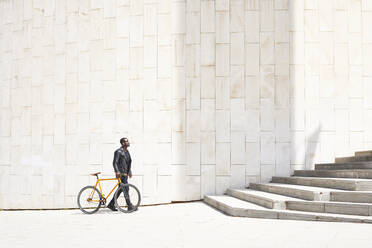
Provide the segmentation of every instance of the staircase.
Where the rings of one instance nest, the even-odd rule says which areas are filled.
[[[321,164],[315,164],[315,170],[298,170],[294,171],[294,175],[290,177],[273,177],[271,183],[250,183],[248,189],[228,189],[225,195],[219,196],[212,196],[208,195],[204,197],[204,202],[229,215],[233,216],[257,218],[297,220],[343,222],[366,223],[372,224],[372,151],[365,151],[361,152],[356,152],[354,157],[335,158],[335,163]]]

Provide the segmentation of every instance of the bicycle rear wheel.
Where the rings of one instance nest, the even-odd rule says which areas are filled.
[[[116,208],[122,212],[127,213],[129,213],[137,210],[141,200],[141,196],[139,191],[134,185],[130,184],[121,184],[116,192],[114,196]]]
[[[92,214],[98,211],[101,204],[102,198],[101,194],[98,189],[92,186],[87,186],[83,188],[82,188],[79,193],[77,198],[77,202],[80,209],[83,213],[88,214]]]

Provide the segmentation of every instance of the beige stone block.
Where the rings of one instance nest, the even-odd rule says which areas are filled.
[[[230,77],[231,82],[230,91],[231,89],[230,96],[232,98],[244,98],[245,90],[244,71],[244,66],[231,66],[231,79]]]
[[[366,43],[371,43],[372,41],[372,33],[371,29],[368,28],[368,26],[372,21],[372,12],[362,12],[362,23],[363,31],[362,29],[363,35],[363,42]]]
[[[248,10],[259,10],[260,8],[260,1],[258,0],[245,0],[245,9]]]
[[[267,64],[274,64],[275,59],[274,56],[274,38],[275,40],[274,33],[272,32],[261,32],[260,35],[260,64],[266,65]]]
[[[200,143],[186,143],[186,151],[187,175],[199,176],[201,173],[200,164],[201,166],[200,159]]]
[[[320,69],[320,85],[323,86],[319,88],[320,92],[320,97],[331,97],[334,93],[334,80],[335,76],[333,70],[333,66],[321,66]]]
[[[228,176],[216,176],[216,193],[217,195],[221,195],[225,194],[226,191],[229,187],[230,189],[230,177]]]
[[[244,64],[244,33],[232,33],[231,35],[230,54],[230,61],[231,65],[240,65]]]
[[[117,37],[122,37],[129,38],[129,7],[127,6],[122,6],[117,9],[118,16],[116,18],[116,33]],[[156,34],[156,8],[152,5],[145,5],[144,8],[144,34],[148,35],[152,34],[152,35]]]
[[[201,131],[215,131],[216,129],[216,119],[215,100],[213,99],[202,99],[201,102],[201,113],[200,111],[201,117]]]
[[[214,99],[216,90],[215,89],[216,85],[215,72],[215,67],[213,66],[204,66],[202,67],[201,68],[201,98],[204,99]]]
[[[236,98],[238,99],[231,99],[231,130],[234,131],[246,131],[247,123],[247,121],[245,113],[245,103],[244,99]]]
[[[349,86],[350,88],[349,93],[348,91],[350,97],[362,97],[364,91],[363,90],[362,71],[362,70],[361,66],[350,66],[350,79],[349,77],[350,82]]]
[[[172,83],[170,79],[158,79],[157,82],[157,91],[158,95],[157,97],[159,105],[161,110],[171,110],[172,106],[172,86],[171,88]]]
[[[349,73],[349,60],[348,45],[346,44],[336,44],[334,50],[335,48],[335,71],[336,75],[342,75],[347,76]]]
[[[259,141],[260,133],[260,111],[258,110],[246,110],[245,115],[246,115],[246,119],[247,125],[246,123],[247,128],[246,133],[246,142],[257,142]]]
[[[289,23],[290,21],[288,11],[275,11],[275,41],[276,43],[283,42],[289,42]]]
[[[169,0],[163,0],[165,1],[158,2],[158,13],[164,14],[166,13],[170,13],[171,11],[171,2],[173,1]],[[151,1],[155,3],[157,2],[155,1]]]
[[[117,33],[116,20],[114,19],[108,19],[104,20],[104,33],[103,31],[104,39],[104,48],[107,49],[113,49],[117,47],[117,42],[116,37]]]
[[[372,87],[372,78],[370,77],[364,77],[363,80],[363,85],[364,85],[363,89],[364,103],[364,107],[368,109],[371,109],[372,107],[372,101],[370,95],[370,94]]]
[[[275,9],[285,10],[288,9],[289,1],[287,0],[275,0],[274,5],[275,3]]]
[[[159,46],[158,49],[158,67],[158,78],[170,78],[171,76],[171,59],[172,61],[171,52],[171,46]]]
[[[111,18],[116,17],[116,8],[117,10],[116,3],[118,1],[114,0],[107,0],[109,1],[104,1],[103,4],[104,14],[104,18]]]
[[[372,76],[372,44],[364,44],[363,47],[363,75],[366,76]]]
[[[363,146],[364,141],[364,137],[363,132],[351,132],[350,135],[350,143],[349,150],[352,151],[359,151],[364,149]],[[331,159],[333,158],[329,158],[327,159]]]
[[[349,34],[349,61],[351,65],[358,65],[362,64],[362,35],[359,33],[353,33]]]
[[[215,39],[215,34],[211,34],[209,33],[207,34],[201,34],[201,56],[200,61],[201,59],[201,65],[215,65],[216,48]]]
[[[186,135],[187,142],[200,142],[200,138],[201,120],[201,112],[198,110],[190,110],[186,111],[186,121],[187,119],[186,126]]]
[[[308,42],[315,42],[319,41],[320,37],[319,36],[319,12],[316,10],[305,10],[304,14],[305,22],[304,26],[305,32],[305,41]]]
[[[335,17],[334,24],[334,34],[335,42],[339,42],[341,43],[348,42],[349,34],[347,27],[349,22],[349,11],[341,10],[343,11],[340,10],[336,11],[335,10],[334,19]]]
[[[215,142],[215,132],[202,132],[201,135],[201,163],[202,165],[209,164],[215,164],[216,143]],[[202,170],[203,172],[203,167]]]
[[[229,0],[219,0],[221,1],[216,1],[215,6],[216,11],[224,11],[222,10],[228,11],[229,9]]]
[[[260,72],[261,70],[260,89],[260,97],[263,98],[269,98],[273,99],[275,94],[275,79],[274,70],[275,70],[274,66],[268,65],[266,66],[262,66]]]
[[[274,130],[275,126],[274,107],[274,101],[271,99],[261,99],[260,102],[261,109],[260,112],[260,121],[261,130],[267,131],[271,131]]]
[[[216,22],[215,26],[216,30],[216,43],[229,43],[230,41],[230,16],[228,11],[217,11],[216,14]],[[217,3],[216,6],[217,8]]]
[[[1,125],[0,135],[3,136],[11,136],[11,109],[5,109],[1,111],[0,123]]]
[[[319,13],[320,23],[319,21],[320,27],[320,31],[331,31],[333,30],[334,20],[334,5],[333,1],[322,1],[318,3],[319,5]]]
[[[180,98],[186,99],[186,80],[184,67],[176,67],[178,68],[173,68],[173,73],[172,77],[173,81],[173,97],[177,99]],[[146,81],[146,76],[145,79]]]
[[[222,110],[217,110],[216,113],[216,142],[230,142],[230,111]]]
[[[200,45],[186,45],[186,57],[185,61],[186,77],[199,77],[200,75]]]
[[[201,32],[215,32],[215,1],[207,0],[209,1],[201,1]]]
[[[335,126],[335,118],[334,107],[334,103],[333,99],[323,98],[325,99],[320,99],[319,105],[320,109],[319,113],[320,125],[322,131],[330,131],[334,130]]]
[[[200,109],[200,101],[201,93],[200,88],[201,90],[200,84],[201,86],[200,78],[186,78],[186,103],[187,109]]]
[[[285,107],[289,106],[289,84],[290,84],[288,76],[276,76],[275,79],[275,105],[278,107]]]
[[[245,15],[244,6],[244,0],[232,0],[234,1],[230,1],[230,32],[244,32],[245,22],[245,18],[244,13]]]
[[[304,44],[305,46],[304,37],[304,32],[291,32],[290,37],[290,59],[291,57],[290,63],[293,64],[304,64],[304,50],[305,52]]]
[[[142,47],[143,45],[143,18],[144,20],[143,16],[130,16],[129,19],[129,28],[130,36],[129,34],[130,47]]]
[[[186,43],[189,44],[196,44],[200,43],[200,12],[187,12],[186,15]]]
[[[276,141],[279,142],[289,142],[290,140],[290,110],[288,109],[279,109],[275,111],[275,131]]]
[[[245,42],[259,42],[259,30],[260,24],[259,11],[246,11],[245,14]]]
[[[230,181],[232,189],[233,188],[244,188],[246,184],[245,181],[245,165],[240,165],[240,164],[238,165],[231,165],[231,177]]]
[[[129,59],[130,55],[129,44],[129,39],[127,38],[119,38],[117,39],[118,45],[116,52],[117,56],[116,57],[116,67],[120,69],[128,69],[129,67]],[[145,44],[145,49],[148,48]]]
[[[173,172],[172,173],[172,200],[175,201],[196,200],[200,199],[200,187],[201,183],[200,176],[186,176],[186,166],[182,165],[174,165],[172,168]]]
[[[352,32],[361,32],[362,24],[362,15],[360,14],[361,12],[362,7],[361,4],[362,4],[360,0],[355,0],[357,1],[350,1],[350,12],[349,27],[349,31]]]
[[[172,53],[173,61],[172,63],[176,66],[184,66],[185,64],[185,35],[181,34],[179,35],[174,35],[172,39],[173,39],[173,50],[174,52]]]
[[[260,107],[259,106],[260,90],[260,84],[259,77],[255,76],[245,77],[245,104],[247,109],[256,108]]]
[[[202,164],[201,169],[201,196],[208,195],[213,195],[215,194],[216,186],[216,181],[215,165],[206,165]]]
[[[129,79],[139,79],[143,78],[144,56],[144,51],[143,47],[139,48],[130,48],[129,53],[130,51],[130,55],[129,74]]]
[[[306,43],[305,46],[305,71],[306,75],[319,75],[320,71],[320,62],[319,47],[319,43]]]
[[[102,59],[104,56],[103,41],[102,40],[99,40],[95,41],[91,41],[90,46],[90,67],[92,71],[104,70],[103,69],[103,59]],[[66,60],[66,65],[68,62],[68,60]]]
[[[261,0],[260,3],[260,28],[261,32],[267,32],[274,31],[274,0]]]
[[[293,99],[300,102],[304,100],[303,99],[305,89],[304,66],[302,65],[291,65],[290,68],[290,97],[294,97],[296,99]]]
[[[172,19],[172,33],[175,34],[185,34],[186,32],[186,3],[184,2],[173,2],[172,5],[172,9],[171,13]]]
[[[360,99],[349,99],[349,115],[350,127],[350,131],[363,131],[363,125],[364,121],[363,114],[363,101]]]
[[[216,77],[216,109],[230,109],[230,82],[228,77]]]
[[[295,1],[289,1],[289,7],[288,5],[289,11],[289,13],[292,13],[292,18],[291,16],[292,21],[290,23],[290,31],[303,31],[304,29],[304,21],[303,23],[304,17],[304,0],[299,0]]]
[[[238,164],[242,165],[246,163],[245,154],[245,132],[231,132],[231,164]]]
[[[260,49],[259,44],[250,44],[246,43],[245,46],[245,75],[248,76],[252,76],[257,75],[259,74],[260,54]]]
[[[179,99],[177,100],[173,100],[174,102],[173,104],[174,108],[172,116],[172,120],[173,125],[172,126],[172,130],[177,131],[185,131],[186,126],[185,128],[186,115],[185,110],[186,112],[185,101],[184,99]]]
[[[230,49],[229,44],[216,44],[216,76],[229,76],[230,72],[229,68],[230,62],[230,55],[229,51]]]
[[[77,104],[67,104],[65,105],[66,113],[66,135],[69,134],[75,134],[77,131],[78,122],[77,113]]]
[[[144,13],[143,19],[144,23],[144,35],[156,35],[157,33],[157,22],[158,24],[157,15],[157,5],[155,4],[145,4],[143,9]],[[118,19],[124,21],[123,23],[119,24],[120,20],[118,23],[118,28],[120,26],[120,30],[123,32],[119,32],[123,35],[129,34],[128,29],[129,21],[128,23],[129,17],[129,7],[125,6],[126,7],[120,7],[119,9],[121,13],[118,17]]]
[[[261,132],[261,139],[260,137],[261,143],[261,153],[260,151],[261,159],[261,164],[274,164],[275,162],[275,136],[270,132]],[[262,166],[261,168],[261,176],[265,174],[263,173],[262,172]]]
[[[230,152],[230,143],[217,143],[216,146],[216,175],[219,176],[226,176],[230,175],[231,171],[231,167]]]
[[[260,175],[260,144],[258,143],[247,143],[245,144],[246,148],[246,166],[245,171],[246,175],[251,175],[249,176],[256,175]]]
[[[171,45],[171,15],[169,14],[160,14],[162,15],[158,15],[158,45]]]
[[[186,164],[186,152],[185,133],[183,132],[172,132],[172,164]]]

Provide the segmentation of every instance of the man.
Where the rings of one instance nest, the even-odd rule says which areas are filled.
[[[113,164],[114,169],[116,174],[116,178],[120,178],[122,183],[127,184],[128,182],[128,175],[130,179],[132,177],[131,166],[131,161],[132,163],[131,157],[127,148],[131,145],[130,144],[127,138],[121,138],[120,141],[121,147],[115,151],[114,155]],[[128,206],[128,210],[132,210],[134,208],[130,201],[129,195],[128,193],[128,189],[124,189],[124,195],[126,202]],[[117,211],[114,204],[114,197],[110,202],[107,207],[113,211]],[[120,191],[118,195],[122,192],[120,188],[119,191]]]

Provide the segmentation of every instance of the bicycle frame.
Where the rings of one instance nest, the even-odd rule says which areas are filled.
[[[121,182],[121,179],[119,178],[100,179],[97,176],[97,180],[93,190],[89,197],[91,199],[88,201],[96,202],[100,202],[100,200],[93,200],[92,197],[97,186],[98,185],[102,196],[105,201],[106,201],[111,194],[118,186]],[[111,180],[117,180],[118,182],[106,197],[104,196],[100,182],[103,181],[109,181]]]

